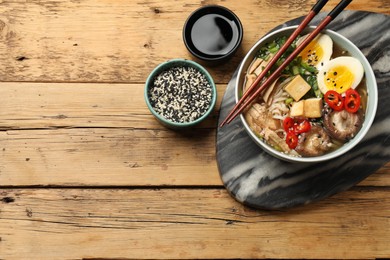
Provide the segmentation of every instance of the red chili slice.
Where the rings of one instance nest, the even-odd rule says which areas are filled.
[[[294,121],[293,118],[289,117],[286,117],[283,122],[283,126],[285,131],[288,132],[292,129],[294,125]]]
[[[330,90],[325,93],[324,98],[325,102],[334,110],[337,111],[341,111],[344,107],[344,102],[342,96],[337,92],[333,90]]]
[[[359,110],[361,101],[361,98],[359,94],[356,90],[352,89],[348,89],[346,92],[345,100],[344,102],[344,106],[345,110],[351,113],[355,113]]]
[[[311,126],[310,122],[306,119],[301,119],[303,120],[298,120],[296,124],[294,125],[293,129],[295,134],[298,134],[296,135],[310,131],[311,127]]]
[[[291,149],[295,149],[297,147],[298,143],[298,137],[295,133],[291,132],[288,132],[286,136],[286,142],[289,148]]]

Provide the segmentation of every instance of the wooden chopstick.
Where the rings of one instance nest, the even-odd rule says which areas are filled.
[[[255,80],[246,91],[241,98],[236,104],[226,118],[221,124],[221,128],[238,108],[253,91],[259,83],[264,77],[267,73],[291,44],[298,36],[308,24],[323,7],[329,0],[319,0],[312,8],[308,14],[295,30],[286,41],[284,44],[273,57],[262,71],[259,76],[257,76]]]
[[[289,38],[286,43],[290,42],[287,47],[285,43],[270,62],[274,62],[270,67],[269,63],[259,76],[246,92],[236,105],[234,106],[232,110],[220,125],[221,128],[226,124],[228,124],[250,104],[255,98],[279,76],[284,69],[306,46],[346,7],[353,0],[342,0],[321,22],[305,39],[286,59],[264,83],[253,93],[253,91],[261,80],[271,67],[289,46],[292,42],[305,27],[319,10],[324,6],[327,1],[323,1],[319,0],[309,13],[308,15]],[[275,60],[275,58],[278,54],[278,56]],[[249,91],[251,93],[246,93]]]

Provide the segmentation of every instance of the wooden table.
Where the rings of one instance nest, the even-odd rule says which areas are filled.
[[[240,61],[257,39],[280,23],[306,14],[314,2],[305,0],[177,1],[162,0],[130,1],[87,0],[67,1],[55,0],[12,1],[2,0],[0,4],[0,136],[0,259],[162,258],[317,258],[381,259],[390,257],[390,163],[351,189],[317,203],[287,210],[273,211],[254,210],[237,203],[225,190],[220,179],[215,156],[216,125],[220,103],[227,84]],[[242,47],[227,64],[208,68],[218,86],[218,104],[212,116],[197,128],[182,132],[169,131],[154,120],[143,100],[144,83],[149,72],[158,64],[172,58],[192,58],[182,43],[182,26],[188,15],[199,6],[212,3],[226,6],[239,16],[245,31]],[[355,0],[347,9],[390,14],[389,0]],[[330,11],[339,1],[331,0],[323,10]]]

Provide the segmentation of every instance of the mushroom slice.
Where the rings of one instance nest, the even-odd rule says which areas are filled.
[[[245,93],[250,87],[252,85],[256,78],[256,75],[254,74],[247,74],[246,76],[246,80],[243,92]]]
[[[258,57],[252,62],[252,63],[249,68],[247,74],[253,74],[254,72],[264,60]]]
[[[325,111],[324,120],[324,125],[329,135],[335,139],[340,141],[345,142],[351,139],[355,136],[362,126],[363,122],[363,116],[361,110],[356,113],[350,113],[345,110],[340,111]]]
[[[298,146],[295,149],[300,155],[309,157],[322,155],[323,154],[330,149],[331,145],[330,137],[321,126],[313,125],[310,131],[302,134],[301,135],[298,142]]]
[[[273,58],[274,54],[270,53],[268,56],[267,60],[263,60],[263,61],[254,71],[254,72],[256,75],[260,75],[260,74],[268,64],[271,60]]]

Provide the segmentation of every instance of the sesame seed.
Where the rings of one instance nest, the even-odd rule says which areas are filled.
[[[168,120],[179,123],[185,123],[194,121],[206,113],[210,105],[212,97],[212,88],[206,77],[198,70],[192,67],[184,66],[177,66],[162,72],[156,76],[153,82],[153,85],[148,92],[152,108],[159,114]]]

